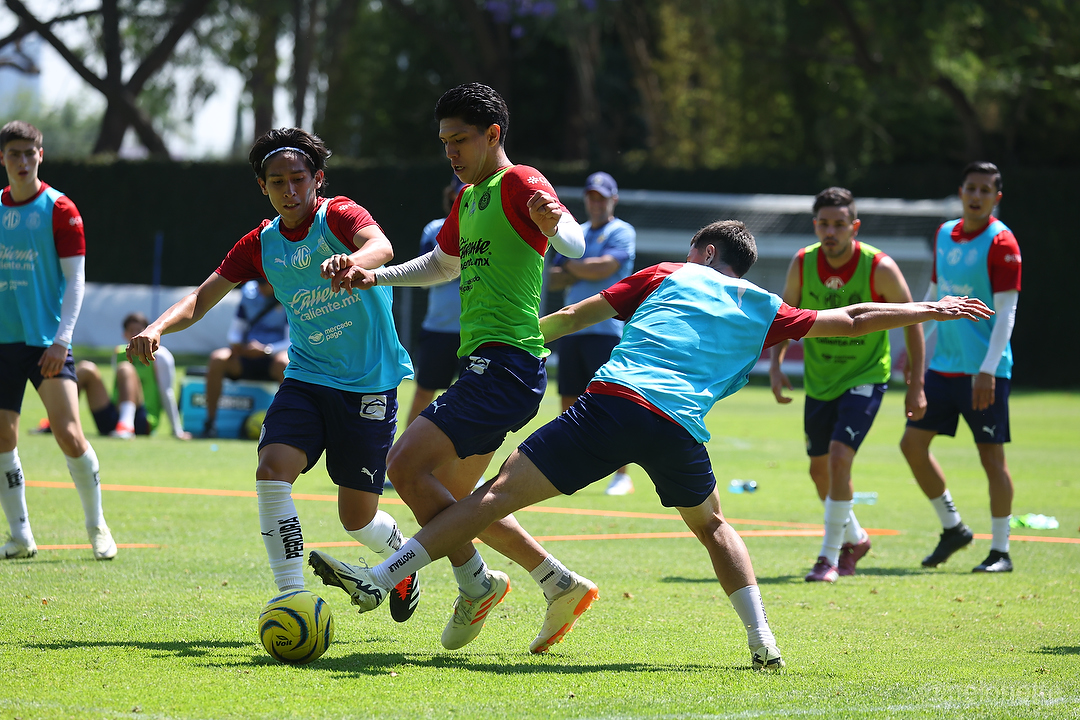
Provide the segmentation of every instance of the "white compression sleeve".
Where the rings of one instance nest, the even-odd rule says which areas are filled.
[[[585,241],[583,232],[579,224],[568,213],[561,216],[555,236],[548,237],[550,244],[556,251],[568,258],[576,259],[582,257],[585,251]]]
[[[61,317],[59,327],[53,341],[70,347],[74,329],[80,312],[85,290],[85,256],[81,255],[60,258],[61,269],[66,281],[66,287],[61,307]]]
[[[175,361],[171,353],[163,347],[159,346],[158,352],[155,354],[154,371],[162,404],[167,413],[175,436],[179,436],[183,431],[178,409],[174,386],[175,380]]]
[[[980,372],[994,375],[1011,337],[1015,322],[1015,316],[1019,291],[1014,290],[993,293],[993,300],[995,312],[995,324],[990,337],[987,353],[980,367]]]
[[[437,245],[433,251],[401,264],[377,269],[374,271],[378,285],[397,286],[430,286],[450,281],[460,275],[460,258],[446,253]]]

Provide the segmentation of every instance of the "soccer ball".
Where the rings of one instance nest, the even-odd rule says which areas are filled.
[[[241,429],[242,437],[251,440],[261,440],[262,426],[265,418],[266,410],[258,410],[249,414],[244,421]]]
[[[323,599],[308,590],[285,591],[271,599],[261,612],[258,622],[259,635],[264,647],[271,656],[281,662],[289,664],[305,664],[320,658],[333,640],[334,624],[330,609]]]

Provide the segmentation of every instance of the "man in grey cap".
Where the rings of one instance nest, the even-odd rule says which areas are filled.
[[[615,217],[614,209],[618,201],[618,187],[613,177],[606,172],[596,172],[587,177],[584,188],[584,201],[589,220],[581,225],[587,249],[580,259],[568,259],[556,253],[551,267],[548,288],[554,291],[566,290],[565,304],[570,305],[597,294],[633,272],[636,236],[633,226]],[[583,392],[598,368],[608,360],[612,350],[621,338],[623,322],[610,319],[562,338],[559,342],[558,384],[564,413]],[[633,492],[633,484],[625,466],[615,473],[605,492],[610,495],[623,495]]]

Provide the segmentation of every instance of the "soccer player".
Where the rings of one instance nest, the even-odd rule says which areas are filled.
[[[168,414],[174,438],[189,440],[192,435],[183,430],[178,409],[174,386],[175,378],[175,362],[171,352],[159,345],[154,365],[131,364],[126,357],[126,343],[149,325],[149,321],[142,313],[136,312],[126,316],[122,324],[125,344],[117,346],[113,359],[115,385],[112,395],[107,392],[98,366],[90,361],[80,361],[76,367],[79,391],[86,394],[89,407],[100,434],[129,440],[137,435],[148,435],[160,425],[162,409]]]
[[[338,488],[338,515],[346,534],[383,557],[399,547],[403,539],[392,516],[377,508],[385,479],[386,455],[396,431],[396,390],[401,380],[412,375],[411,364],[394,328],[390,288],[348,297],[335,296],[321,275],[320,260],[339,254],[360,267],[378,267],[393,257],[392,246],[367,210],[346,197],[321,198],[328,150],[319,137],[298,128],[271,130],[254,142],[248,157],[259,186],[279,214],[240,238],[210,278],[129,341],[128,358],[146,364],[153,362],[162,334],[190,327],[239,283],[263,277],[287,311],[292,341],[286,375],[265,416],[258,448],[258,464],[255,475],[261,533],[278,591],[302,589],[304,536],[291,491],[296,479],[315,465],[325,450],[327,472]],[[390,607],[393,618],[401,623],[413,615],[420,593],[414,574],[398,586]]]
[[[508,432],[523,428],[536,414],[546,386],[544,339],[538,319],[544,257],[549,243],[567,257],[581,257],[585,247],[581,230],[542,174],[532,167],[512,164],[503,149],[510,115],[501,96],[488,86],[470,82],[447,91],[435,106],[440,138],[455,174],[465,185],[439,232],[436,249],[409,262],[373,272],[332,259],[323,265],[336,290],[392,285],[430,285],[460,276],[461,318],[458,380],[411,423],[389,452],[387,472],[396,489],[422,526],[451,503],[469,494]],[[479,534],[483,541],[530,572],[549,602],[542,628],[530,646],[531,653],[543,652],[561,639],[597,596],[594,583],[568,570],[509,517],[502,516]],[[510,591],[507,574],[488,568],[467,537],[449,556],[460,591],[441,641],[447,649],[461,648],[478,635],[490,610]],[[348,590],[348,566],[323,553],[311,553],[308,561],[325,583]]]
[[[455,280],[429,287],[426,313],[422,323],[415,360],[416,368],[416,389],[407,420],[407,425],[412,423],[422,410],[431,403],[438,389],[447,388],[452,384],[458,365],[458,350],[460,346],[460,297],[459,282]],[[419,246],[420,255],[431,252],[436,247],[436,238],[445,221],[445,216],[431,221],[423,229]],[[463,185],[454,175],[452,182],[443,189],[443,212],[448,214],[458,193]]]
[[[606,172],[596,172],[585,179],[584,200],[589,220],[581,225],[585,238],[585,254],[579,259],[569,259],[557,254],[549,275],[548,286],[552,291],[566,290],[565,304],[569,305],[589,297],[609,287],[618,280],[631,274],[635,257],[636,231],[630,224],[613,216],[618,199],[618,186],[613,177]],[[567,410],[584,391],[594,374],[609,358],[622,333],[623,322],[610,319],[561,338],[558,345],[559,357],[558,380],[563,412]],[[621,467],[615,473],[605,491],[609,495],[625,495],[633,492],[634,486],[626,467]]]
[[[957,512],[940,466],[929,449],[936,434],[954,436],[961,415],[972,431],[989,487],[992,535],[990,553],[972,572],[1012,572],[1009,544],[1013,483],[1005,460],[1004,443],[1010,441],[1008,402],[1012,364],[1011,338],[1021,281],[1021,253],[1012,231],[992,214],[1002,198],[1002,175],[995,165],[988,162],[974,162],[965,167],[959,192],[963,217],[943,224],[936,235],[933,273],[927,299],[956,292],[980,298],[997,313],[989,323],[951,323],[940,328],[925,380],[928,408],[924,417],[909,419],[900,446],[919,485],[937,512],[943,528],[936,549],[921,562],[924,567],[936,567],[973,540],[973,534]]]
[[[800,310],[789,307],[780,298],[741,278],[757,259],[755,239],[740,221],[719,221],[696,233],[686,263],[664,263],[638,272],[600,293],[540,320],[546,341],[612,317],[627,320],[621,342],[572,408],[531,435],[505,462],[496,478],[429,521],[399,552],[374,568],[346,567],[339,576],[364,612],[377,606],[400,577],[454,550],[498,518],[545,499],[578,491],[628,462],[637,462],[649,474],[665,507],[675,507],[708,552],[717,577],[745,627],[754,667],[771,669],[784,666],[768,623],[747,548],[723,515],[705,442],[710,438],[704,417],[713,404],[744,386],[764,346],[805,336],[855,336],[932,319],[987,317],[986,307],[979,301],[948,297],[937,303],[862,304],[829,310]]]
[[[98,458],[84,435],[79,416],[75,365],[70,349],[73,332],[81,307],[85,284],[85,240],[81,215],[72,200],[39,179],[38,172],[44,156],[42,132],[25,121],[12,121],[0,128],[0,155],[9,183],[0,196],[0,281],[6,289],[0,296],[0,471],[7,479],[0,483],[0,499],[12,536],[0,549],[0,558],[33,558],[37,552],[26,506],[24,476],[17,448],[19,419],[27,380],[33,383],[45,407],[52,431],[66,461],[83,506],[86,527],[96,560],[109,560],[116,556],[118,550],[102,513]]]
[[[290,343],[289,327],[285,309],[275,296],[273,286],[260,278],[243,284],[241,302],[227,336],[229,346],[216,349],[210,354],[205,381],[206,414],[202,437],[217,437],[216,422],[217,405],[222,391],[224,378],[273,381],[279,383],[284,380],[284,371],[289,361],[288,350]]]
[[[834,582],[839,575],[854,576],[856,564],[871,548],[869,536],[861,527],[853,510],[852,464],[857,451],[869,431],[880,406],[891,372],[890,342],[886,331],[859,337],[809,337],[804,340],[805,394],[804,424],[810,475],[825,506],[823,543],[817,561],[804,579],[809,582]],[[819,242],[798,251],[789,266],[782,298],[793,307],[822,310],[870,301],[883,302],[912,302],[909,288],[897,264],[883,252],[856,239],[860,224],[853,195],[845,188],[831,187],[816,195],[813,207],[815,232]],[[907,417],[921,419],[926,405],[923,389],[924,338],[919,325],[904,328],[908,359],[906,374],[908,385],[905,403]],[[792,402],[782,391],[792,385],[780,368],[789,343],[785,340],[771,348],[770,385],[779,404]]]

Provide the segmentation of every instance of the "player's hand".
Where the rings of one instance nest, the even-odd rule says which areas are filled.
[[[193,436],[190,432],[182,431],[173,435],[178,440],[186,441],[191,440]]]
[[[922,383],[911,384],[909,379],[909,383],[905,399],[905,409],[907,418],[916,421],[921,420],[925,415],[927,408],[927,401]]]
[[[537,189],[527,202],[530,217],[545,236],[551,237],[556,233],[558,224],[563,214],[562,209],[557,199],[553,195]]]
[[[352,260],[350,256],[346,254],[336,254],[321,263],[320,272],[322,278],[331,280],[334,276],[352,266]]]
[[[996,380],[993,375],[981,372],[974,376],[972,382],[972,404],[974,411],[983,411],[994,405],[995,397]]]
[[[783,388],[793,391],[793,387],[788,377],[777,367],[770,366],[769,374],[771,389],[778,403],[783,404],[787,404],[792,402],[793,398],[783,394]]]
[[[129,341],[126,351],[126,356],[129,362],[133,364],[138,361],[145,365],[150,365],[155,359],[155,354],[160,344],[160,334],[152,330],[148,327]]]
[[[43,378],[51,378],[57,376],[62,369],[66,361],[68,349],[56,343],[52,343],[43,353],[39,359],[38,364],[41,368],[41,374]]]
[[[995,312],[987,307],[980,299],[964,296],[947,296],[936,302],[929,303],[935,313],[934,320],[953,320],[962,318],[977,321],[991,317]]]

